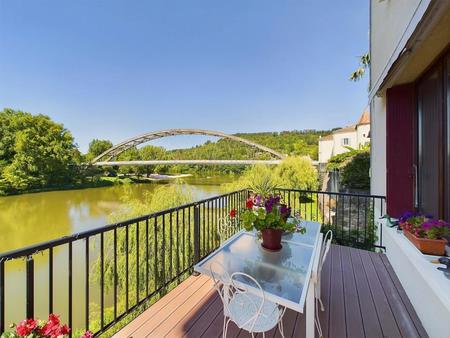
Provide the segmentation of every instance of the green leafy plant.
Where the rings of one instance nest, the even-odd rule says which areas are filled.
[[[257,195],[248,199],[246,203],[246,209],[241,214],[242,225],[247,231],[251,231],[253,228],[259,231],[266,229],[279,229],[288,232],[292,232],[295,230],[299,220],[297,215],[297,221],[288,219],[291,217],[291,208],[289,207],[281,201],[281,196],[275,196],[271,195],[267,196]]]

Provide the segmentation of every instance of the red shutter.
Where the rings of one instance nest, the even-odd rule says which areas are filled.
[[[413,83],[394,87],[387,90],[386,129],[386,145],[387,187],[387,211],[390,216],[397,217],[405,211],[414,209],[414,172],[413,168],[415,157],[415,119],[416,113],[415,92]]]

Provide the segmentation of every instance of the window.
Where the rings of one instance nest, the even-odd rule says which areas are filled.
[[[342,145],[346,146],[350,145],[350,141],[349,138],[343,138],[342,141]]]
[[[417,157],[418,175],[418,199],[419,209],[424,212],[430,213],[436,217],[450,219],[450,190],[449,186],[450,178],[450,111],[450,94],[449,90],[450,76],[450,59],[448,55],[435,64],[417,83],[418,103]]]

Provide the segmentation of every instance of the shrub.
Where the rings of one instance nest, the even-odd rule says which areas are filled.
[[[370,178],[369,174],[370,166],[370,152],[363,152],[357,154],[353,156],[349,162],[343,167],[341,174],[342,180],[342,184],[351,189],[357,189],[370,190]]]

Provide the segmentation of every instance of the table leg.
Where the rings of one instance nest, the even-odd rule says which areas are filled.
[[[311,278],[309,285],[307,294],[306,299],[306,312],[305,316],[306,324],[306,338],[314,338],[315,336],[315,288],[315,284]]]

